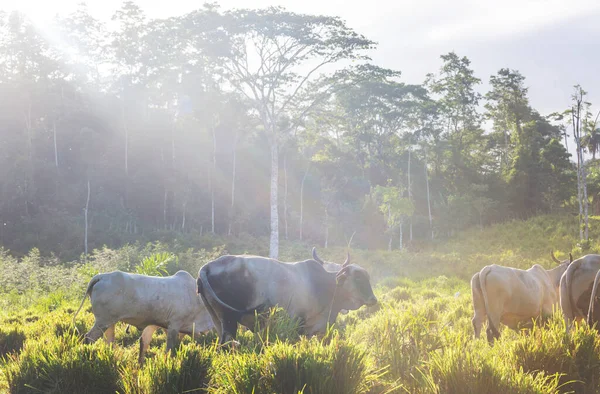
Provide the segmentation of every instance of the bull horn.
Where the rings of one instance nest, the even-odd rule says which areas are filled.
[[[570,263],[574,262],[573,261],[573,257],[571,253],[569,253]]]
[[[348,250],[346,259],[342,266],[343,267],[345,267],[349,265],[350,263],[350,255]]]
[[[324,262],[317,256],[316,247],[313,247],[312,250],[312,255],[313,259],[319,263],[319,264],[324,265]]]
[[[558,263],[556,264],[561,264],[561,261],[556,258],[553,251],[551,251],[551,256],[554,262]]]

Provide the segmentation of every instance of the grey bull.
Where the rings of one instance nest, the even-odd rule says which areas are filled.
[[[139,360],[142,364],[154,332],[159,328],[167,329],[167,351],[175,351],[178,334],[198,335],[214,328],[211,317],[203,303],[196,293],[196,281],[188,272],[180,271],[170,277],[157,277],[114,271],[96,275],[90,281],[80,306],[73,318],[73,324],[88,295],[91,301],[95,322],[90,331],[85,334],[84,339],[86,343],[94,342],[104,335],[107,342],[111,343],[114,339],[115,324],[120,321],[142,330],[140,340]]]
[[[329,272],[323,268],[322,264],[314,260],[308,260],[292,263],[284,263],[273,259],[256,256],[236,256],[226,255],[206,264],[200,269],[197,283],[199,292],[212,317],[222,344],[235,337],[238,323],[250,328],[249,322],[253,322],[254,311],[262,311],[277,305],[285,309],[291,318],[300,318],[304,333],[308,335],[323,333],[329,324],[334,322],[341,309],[355,310],[364,305],[373,305],[378,302],[371,288],[369,274],[358,265],[350,264],[349,256],[338,272]]]

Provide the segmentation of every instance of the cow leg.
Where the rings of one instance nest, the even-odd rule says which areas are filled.
[[[482,326],[486,319],[486,315],[485,305],[481,289],[479,278],[479,273],[476,273],[472,278],[471,282],[472,296],[473,301],[474,315],[472,319],[472,323],[474,330],[474,334],[475,338],[479,338],[481,333]]]
[[[218,338],[221,338],[223,332],[221,319],[205,296],[204,296],[203,292],[200,292],[200,295],[203,302],[210,315],[217,333]]]
[[[92,328],[85,334],[83,342],[86,344],[90,344],[96,342],[101,336],[102,338],[104,331],[110,326],[100,324],[96,321]]]
[[[167,338],[166,351],[172,355],[174,356],[176,352],[177,342],[178,337],[179,333],[179,328],[169,327],[167,331]]]
[[[151,325],[144,328],[140,337],[139,344],[140,342],[139,355],[138,360],[140,365],[143,365],[145,360],[145,355],[150,345],[151,340],[154,333],[159,326]]]
[[[104,332],[104,338],[106,342],[106,343],[111,344],[114,342],[115,336],[115,324],[113,324],[107,328]]]
[[[220,337],[220,344],[224,344],[231,340],[236,345],[235,337],[236,339],[236,334],[238,321],[235,315],[231,313],[227,313],[223,316],[222,325],[222,333]]]

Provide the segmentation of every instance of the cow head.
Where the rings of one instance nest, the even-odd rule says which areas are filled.
[[[371,287],[369,274],[361,267],[354,264],[350,264],[350,256],[348,252],[346,260],[343,264],[341,270],[336,274],[337,290],[340,294],[342,300],[340,305],[343,309],[347,309],[351,310],[360,308],[363,305],[371,306],[377,304],[378,300],[375,296]]]

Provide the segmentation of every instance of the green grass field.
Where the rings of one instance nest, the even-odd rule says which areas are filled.
[[[536,263],[551,267],[550,251],[555,250],[558,258],[564,258],[571,251],[575,257],[599,251],[600,218],[591,218],[591,244],[578,246],[576,218],[537,217],[528,221],[509,223],[463,233],[451,241],[413,245],[410,251],[397,252],[353,250],[352,259],[370,272],[380,304],[340,316],[332,330],[322,338],[299,337],[296,324],[279,311],[272,313],[260,334],[240,329],[238,335],[241,346],[233,352],[216,349],[214,334],[184,339],[176,357],[167,357],[164,351],[166,338],[163,332],[155,334],[146,365],[140,369],[137,364],[137,330],[126,333],[124,324],[118,324],[116,344],[111,347],[100,341],[92,345],[83,345],[71,326],[71,319],[89,278],[97,272],[119,268],[131,270],[145,257],[168,250],[176,256],[167,265],[168,272],[184,268],[196,276],[199,266],[221,253],[265,253],[252,245],[262,244],[262,240],[202,240],[207,249],[193,251],[160,245],[96,251],[87,264],[56,265],[51,258],[41,258],[35,251],[19,262],[2,252],[0,260],[0,392],[27,393],[301,393],[600,393],[600,338],[595,330],[581,324],[567,336],[559,311],[542,326],[521,333],[503,328],[501,338],[491,347],[485,339],[474,340],[471,323],[472,311],[469,278],[484,265],[493,263],[524,268]],[[304,259],[310,257],[310,245],[282,244],[282,260]],[[79,331],[85,333],[93,323],[89,300],[76,320]],[[319,249],[319,254],[327,260],[342,262],[345,248]]]

